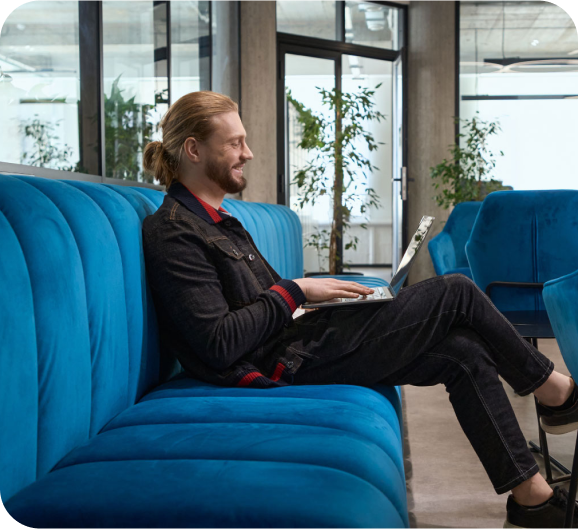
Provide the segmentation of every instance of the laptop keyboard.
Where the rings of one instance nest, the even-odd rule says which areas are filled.
[[[389,289],[382,287],[370,287],[374,289],[374,293],[369,295],[363,295],[356,298],[337,298],[342,302],[352,302],[381,300],[392,299],[393,297]]]

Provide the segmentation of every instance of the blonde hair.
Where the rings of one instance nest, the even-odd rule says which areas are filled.
[[[185,140],[190,137],[202,142],[207,140],[214,130],[214,125],[211,118],[220,114],[234,111],[238,113],[238,105],[227,96],[210,91],[200,91],[187,94],[173,103],[162,119],[159,125],[162,130],[162,141],[154,141],[147,144],[143,154],[143,166],[146,171],[153,174],[158,181],[168,189],[173,182],[178,179],[178,169]]]

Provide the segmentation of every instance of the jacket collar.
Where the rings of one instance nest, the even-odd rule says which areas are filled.
[[[168,189],[167,194],[180,202],[188,209],[210,224],[215,224],[231,217],[231,214],[221,207],[217,210],[194,194],[185,186],[179,182],[174,182]]]

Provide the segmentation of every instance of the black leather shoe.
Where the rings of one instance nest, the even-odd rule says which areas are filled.
[[[548,407],[538,403],[537,409],[540,416],[540,425],[545,432],[552,434],[564,434],[578,429],[578,389],[574,380],[574,391],[570,398],[575,402],[568,408],[563,410],[559,410]]]
[[[560,528],[564,527],[564,523],[568,499],[568,495],[567,491],[556,486],[554,489],[554,494],[552,498],[543,504],[533,507],[528,507],[520,505],[514,500],[513,495],[509,496],[507,502],[507,518],[504,524],[503,528]],[[575,507],[574,518],[572,526],[577,528],[578,520],[578,509]]]

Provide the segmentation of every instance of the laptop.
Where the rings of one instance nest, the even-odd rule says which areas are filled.
[[[385,287],[374,287],[374,294],[360,296],[357,298],[335,298],[327,301],[319,302],[307,302],[302,305],[302,309],[310,309],[341,306],[345,304],[349,305],[385,302],[394,300],[397,296],[421,247],[433,223],[435,217],[427,216],[423,216],[421,220],[418,228],[411,240],[405,252],[398,268],[392,279],[390,285]]]

